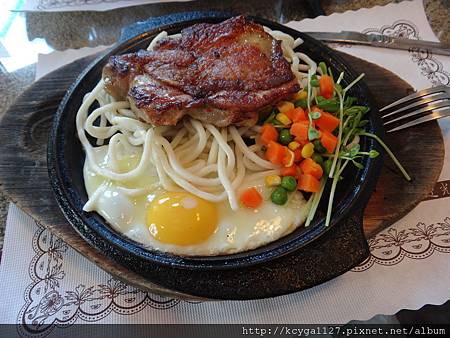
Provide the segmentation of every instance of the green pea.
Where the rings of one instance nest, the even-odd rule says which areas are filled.
[[[329,174],[331,170],[332,164],[333,163],[331,159],[327,159],[323,164],[323,168],[326,175],[330,175]]]
[[[320,83],[319,85],[319,81],[316,77],[316,79],[311,79],[310,83],[312,87],[319,87]]]
[[[326,148],[324,148],[320,141],[321,140],[314,140],[313,145],[314,143],[314,150],[319,153],[326,153]]]
[[[294,102],[295,107],[302,107],[300,108],[306,109],[307,107],[307,99],[299,99]]]
[[[292,135],[291,135],[289,130],[287,129],[282,129],[279,134],[278,141],[280,143],[284,145],[288,145],[293,139]]]
[[[288,191],[290,192],[295,191],[297,187],[297,183],[296,179],[292,176],[284,176],[281,181],[281,187],[282,187]]]
[[[287,202],[288,196],[287,192],[284,188],[280,187],[278,187],[272,192],[271,197],[271,199],[273,203],[279,205],[283,205]]]
[[[312,160],[313,160],[320,165],[322,165],[324,161],[322,156],[321,155],[317,153],[313,153],[312,157],[311,155]]]

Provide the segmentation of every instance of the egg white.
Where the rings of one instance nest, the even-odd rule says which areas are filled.
[[[216,204],[218,215],[218,222],[216,230],[207,240],[198,244],[185,246],[162,243],[152,237],[146,224],[146,214],[148,205],[154,198],[166,192],[159,188],[150,189],[147,194],[137,197],[131,197],[126,195],[121,188],[150,188],[159,179],[154,168],[148,168],[145,173],[129,182],[112,181],[101,176],[94,172],[87,159],[84,165],[84,175],[85,185],[89,198],[100,188],[92,205],[92,209],[98,212],[117,231],[149,248],[181,255],[191,256],[196,255],[218,255],[235,253],[253,249],[274,241],[290,233],[305,221],[308,212],[305,200],[300,192],[291,193],[288,202],[282,206],[275,205],[270,200],[271,189],[266,187],[262,181],[244,182],[237,193],[253,185],[262,195],[265,201],[256,209],[250,209],[243,207],[236,211],[231,210],[228,200]],[[118,161],[121,170],[126,171],[131,170],[137,165],[140,155],[139,150],[135,154],[122,156]],[[104,168],[108,165],[107,146],[95,147],[95,162]]]

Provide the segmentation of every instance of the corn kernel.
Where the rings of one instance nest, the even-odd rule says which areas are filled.
[[[307,99],[308,95],[307,91],[303,90],[302,90],[299,95],[299,99]]]
[[[291,124],[292,122],[289,118],[288,116],[283,113],[278,113],[276,116],[276,120],[280,122],[285,126]]]
[[[265,177],[265,182],[266,186],[270,187],[277,186],[281,184],[281,177],[277,175],[270,175]]]
[[[300,147],[300,144],[297,142],[293,141],[288,144],[288,148],[293,151],[294,151]]]
[[[277,104],[277,109],[278,107],[279,112],[284,114],[289,111],[295,108],[294,104],[291,102],[286,101],[282,101]]]
[[[294,93],[293,99],[296,100],[306,99],[308,94],[307,93],[305,90],[302,90],[300,91],[295,94]]]
[[[302,149],[301,154],[303,158],[309,158],[313,155],[314,151],[314,145],[311,143],[307,143]]]
[[[298,100],[300,99],[300,95],[302,91],[300,91],[296,93],[292,96],[293,101],[294,100]]]

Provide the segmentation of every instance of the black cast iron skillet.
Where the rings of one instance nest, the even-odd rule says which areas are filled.
[[[154,36],[164,29],[170,34],[178,33],[181,29],[200,22],[216,23],[230,17],[230,13],[212,12],[188,12],[150,19],[125,30],[122,39],[111,51],[100,57],[84,70],[65,95],[56,113],[49,141],[48,152],[49,177],[61,210],[78,233],[93,246],[115,261],[144,276],[154,283],[175,290],[202,297],[225,299],[242,299],[267,297],[295,291],[320,283],[346,271],[360,262],[368,255],[368,248],[362,232],[362,215],[380,172],[382,160],[365,158],[363,162],[364,169],[347,168],[337,190],[331,225],[325,228],[324,217],[327,203],[322,203],[312,225],[307,228],[301,227],[285,237],[258,249],[236,254],[211,257],[202,256],[192,257],[183,257],[148,249],[117,232],[98,214],[82,212],[82,208],[87,199],[83,178],[84,151],[76,135],[75,116],[85,94],[91,91],[100,78],[102,70],[110,55],[122,54],[146,48]],[[335,52],[321,43],[302,33],[273,22],[259,18],[249,17],[256,22],[301,38],[305,42],[298,48],[318,62],[325,61],[335,74],[345,71],[344,84],[351,82],[357,75]],[[352,88],[350,95],[358,97],[358,104],[369,106],[372,112],[369,116],[368,131],[383,135],[382,123],[375,113],[377,109],[367,86],[362,81]],[[362,139],[361,148],[366,151],[379,148],[371,139]],[[256,284],[262,284],[262,289],[256,288]],[[326,191],[323,200],[327,201]]]

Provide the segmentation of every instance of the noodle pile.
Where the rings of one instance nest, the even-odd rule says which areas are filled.
[[[257,138],[259,126],[238,128],[231,126],[220,128],[191,118],[185,119],[175,127],[154,127],[139,120],[131,109],[128,101],[115,101],[104,89],[104,84],[102,79],[85,98],[77,113],[76,124],[79,138],[86,153],[86,159],[94,172],[111,180],[125,182],[132,180],[143,174],[155,170],[162,188],[169,191],[185,190],[203,199],[213,202],[229,201],[230,207],[234,210],[238,209],[236,190],[245,181],[253,181],[278,172],[278,166],[264,159],[262,147]],[[291,64],[291,68],[301,86],[306,85],[308,68],[316,73],[317,66],[309,57],[293,50],[303,42],[279,31],[272,31],[265,27],[264,29],[275,38],[282,41],[283,54]],[[120,172],[118,165],[118,153],[141,154],[139,164],[129,172]],[[86,134],[96,139],[96,145],[101,146],[108,140],[107,166],[100,166],[96,161],[94,149]],[[155,187],[149,187],[132,189],[123,187],[122,191],[131,196],[138,196],[146,193]],[[166,32],[162,32],[152,40],[148,49],[151,50],[160,39],[168,37]],[[87,211],[98,194],[94,193],[84,207]],[[244,138],[254,139],[256,143],[249,146],[244,142]],[[97,102],[99,106],[90,113],[90,107]]]

